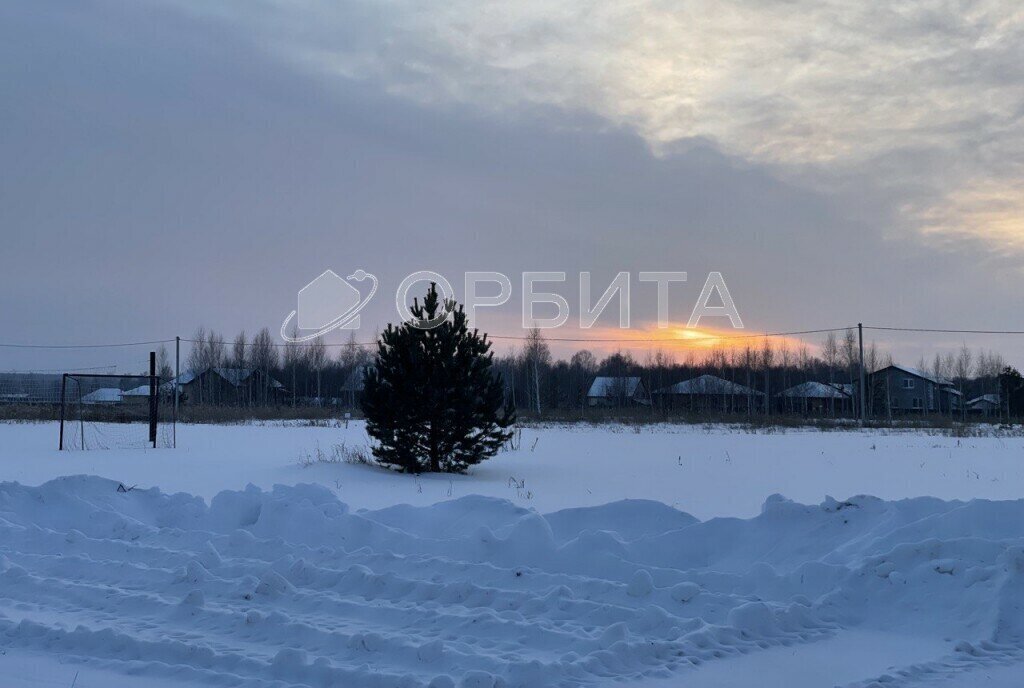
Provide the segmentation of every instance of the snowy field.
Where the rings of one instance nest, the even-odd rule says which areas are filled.
[[[170,686],[631,686],[653,688],[890,686],[1017,687],[1024,672],[1024,500],[1012,501],[1024,490],[1024,439],[991,437],[960,439],[911,434],[792,432],[766,435],[695,428],[549,428],[524,430],[520,450],[503,454],[466,476],[415,478],[330,459],[335,444],[365,444],[362,427],[196,426],[179,428],[179,449],[57,453],[54,424],[0,424],[0,685],[164,688]]]
[[[328,488],[352,508],[380,508],[401,503],[424,505],[472,494],[501,497],[543,513],[567,507],[596,505],[631,498],[656,500],[702,519],[722,516],[751,517],[758,514],[765,499],[775,492],[802,503],[817,503],[829,495],[838,499],[863,493],[889,500],[928,495],[944,499],[1015,499],[1024,495],[1024,437],[953,438],[914,433],[788,431],[768,434],[699,426],[645,426],[638,432],[627,426],[572,426],[523,430],[519,450],[502,454],[475,468],[470,476],[402,476],[367,466],[317,461],[318,454],[329,461],[334,446],[365,447],[368,440],[361,423],[352,422],[348,428],[304,427],[273,425],[178,426],[178,449],[57,452],[57,424],[0,424],[0,480],[37,485],[55,477],[78,474],[98,475],[141,487],[158,487],[167,494],[180,491],[210,499],[222,490],[240,490],[251,484],[268,489],[277,484],[318,483]]]

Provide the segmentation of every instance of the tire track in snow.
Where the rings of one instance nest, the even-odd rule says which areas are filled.
[[[894,607],[921,608],[930,595],[961,587],[953,572],[973,567],[969,594],[979,597],[978,619],[951,624],[950,634],[980,631],[986,605],[1015,604],[1016,578],[997,569],[1018,565],[1000,541],[952,539],[942,547],[913,544],[942,535],[934,525],[965,506],[939,502],[905,505],[865,500],[843,515],[833,501],[814,508],[771,499],[760,518],[693,523],[680,518],[666,531],[663,510],[642,503],[609,505],[601,524],[629,518],[631,536],[569,527],[558,513],[543,517],[496,500],[473,498],[427,508],[351,513],[325,489],[311,486],[223,493],[207,505],[194,498],[151,490],[116,493],[116,483],[94,478],[68,478],[34,488],[0,483],[0,643],[20,649],[55,652],[95,666],[215,685],[490,686],[590,685],[608,678],[641,680],[778,646],[813,643],[848,625],[880,620]],[[963,662],[937,658],[935,668],[916,665],[898,669],[895,677],[909,681],[942,668],[960,672],[984,654],[992,661],[1008,661],[1022,645],[1016,637],[986,646]],[[899,581],[921,585],[875,609],[869,601]],[[487,526],[466,527],[476,517]],[[965,561],[949,564],[950,553]]]

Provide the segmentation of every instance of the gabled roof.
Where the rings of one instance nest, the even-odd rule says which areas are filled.
[[[150,387],[148,383],[122,392],[122,397],[149,397],[150,391]]]
[[[212,369],[215,373],[234,386],[239,386],[255,374],[255,368],[233,368],[219,367]]]
[[[180,385],[184,385],[189,384],[204,373],[211,372],[217,375],[233,386],[237,387],[242,385],[251,377],[258,372],[256,368],[240,368],[216,367],[197,372],[187,372],[180,375],[173,381]],[[268,376],[269,386],[276,389],[283,388],[282,384],[273,378]]]
[[[81,396],[81,402],[87,404],[116,403],[122,401],[122,391],[118,388],[100,388]]]
[[[199,373],[195,372],[188,371],[181,374],[175,378],[171,380],[171,384],[185,385],[190,383],[198,377]]]
[[[630,397],[635,395],[640,385],[641,378],[637,376],[625,376],[621,377],[607,376],[597,376],[593,382],[588,392],[587,396],[593,398],[602,398],[620,395]]]
[[[809,381],[794,386],[780,392],[777,396],[791,398],[836,399],[845,399],[850,396],[836,386],[816,381]]]
[[[736,383],[709,374],[705,374],[693,379],[677,383],[657,391],[661,394],[696,395],[723,395],[746,396],[764,396],[764,393]]]
[[[999,394],[988,393],[990,394],[984,394],[974,398],[965,403],[969,406],[981,403],[990,403],[998,406],[1001,403]]]
[[[953,383],[947,379],[938,377],[920,369],[908,366],[896,364],[895,363],[875,371],[874,375],[890,368],[892,368],[903,372],[932,382],[939,385],[952,385]]]

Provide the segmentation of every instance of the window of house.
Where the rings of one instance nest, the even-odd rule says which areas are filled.
[[[909,377],[902,378],[902,383],[903,389],[912,389],[915,387],[915,383],[914,379]]]
[[[914,409],[919,409],[923,408],[923,404],[922,399],[918,397],[914,397],[912,400],[912,405]]]

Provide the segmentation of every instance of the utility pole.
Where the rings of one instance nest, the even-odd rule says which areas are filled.
[[[59,444],[59,450],[64,450],[64,433],[65,411],[66,389],[68,374],[64,373],[62,377],[61,392],[60,419]]]
[[[858,322],[859,354],[860,380],[860,419],[862,426],[866,420],[866,396],[867,392],[866,383],[866,376],[864,360],[863,325]]]
[[[159,389],[157,381],[156,356],[156,351],[151,351],[149,359],[149,439],[154,449],[157,448],[157,435],[158,393]]]
[[[180,361],[180,336],[176,336],[175,371],[175,377],[173,382],[174,398],[173,414],[172,435],[172,447],[176,449],[176,426],[178,415],[179,393]]]

